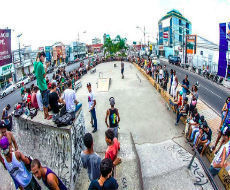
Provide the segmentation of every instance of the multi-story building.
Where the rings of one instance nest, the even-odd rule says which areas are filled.
[[[70,61],[74,61],[75,59],[80,58],[86,57],[87,51],[86,45],[85,43],[77,42],[72,42],[70,46]]]
[[[192,33],[192,26],[191,22],[187,19],[178,11],[174,9],[170,11],[164,16],[159,20],[158,25],[159,30],[158,37],[158,51],[159,55],[167,57],[170,55],[175,55],[184,54],[185,48],[186,35],[188,35]]]
[[[92,39],[92,43],[93,45],[96,44],[101,44],[101,39],[94,37],[96,38]]]

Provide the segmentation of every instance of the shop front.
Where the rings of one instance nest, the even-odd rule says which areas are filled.
[[[13,68],[13,64],[11,63],[12,64],[5,65],[1,67],[0,68],[0,88],[2,89],[9,83],[13,81],[13,74],[14,70]]]

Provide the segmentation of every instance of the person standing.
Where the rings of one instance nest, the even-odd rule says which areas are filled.
[[[121,69],[122,79],[124,79],[124,63],[121,59]]]
[[[187,94],[189,91],[189,85],[188,76],[186,73],[185,78],[182,82],[182,86],[183,96],[182,94],[183,100],[187,95]]]
[[[8,131],[11,131],[12,129],[12,117],[10,113],[9,115],[8,111],[9,111],[11,107],[8,103],[7,105],[3,110],[2,116],[2,120],[4,121]]]
[[[23,81],[21,84],[20,94],[21,92],[22,101],[24,98],[25,92],[24,83]]]
[[[60,179],[52,170],[47,167],[43,167],[38,159],[34,159],[31,164],[31,170],[33,174],[39,181],[41,178],[43,182],[46,187],[51,190],[67,190],[67,188]]]
[[[4,164],[7,170],[15,181],[16,181],[19,186],[20,189],[27,190],[40,190],[41,188],[37,182],[33,177],[31,173],[27,170],[25,165],[29,165],[31,163],[29,158],[28,158],[18,151],[14,152],[11,152],[9,146],[8,138],[4,136],[4,137],[1,138],[0,143],[0,148],[2,149],[3,153],[4,157],[3,155]]]
[[[113,168],[113,164],[111,160],[111,159],[106,158],[104,159],[103,159],[100,165],[100,170],[101,174],[100,178],[96,179],[92,181],[91,182],[89,187],[88,190],[117,190],[119,186],[116,180],[112,176]]]
[[[94,93],[92,91],[91,87],[91,83],[87,83],[87,88],[89,93],[88,95],[89,111],[91,114],[91,116],[93,120],[93,124],[94,130],[91,132],[94,133],[97,131],[97,121],[95,108],[96,104],[96,101]]]
[[[83,138],[84,144],[86,148],[86,150],[82,151],[81,154],[81,160],[84,168],[87,169],[88,173],[88,178],[89,176],[90,181],[98,179],[100,176],[100,167],[101,159],[99,155],[94,152],[93,145],[93,138],[91,134],[90,133],[86,133]]]
[[[48,113],[49,99],[49,92],[47,86],[46,80],[46,76],[48,65],[46,67],[46,71],[44,68],[43,63],[45,60],[45,53],[43,52],[39,53],[38,54],[39,62],[34,63],[34,67],[35,73],[37,80],[37,84],[40,90],[42,98],[43,104],[44,115],[44,119],[50,120],[53,117]]]
[[[111,108],[107,110],[106,115],[105,122],[108,128],[111,128],[109,129],[113,130],[115,137],[118,138],[118,125],[120,121],[120,117],[119,114],[118,109],[114,107],[115,103],[115,100],[112,96],[109,100]],[[109,116],[109,125],[107,122]]]
[[[172,95],[175,100],[176,97],[176,92],[178,84],[178,79],[176,75],[176,71],[174,69],[173,75],[173,79],[171,87],[171,97]]]
[[[171,88],[173,80],[173,69],[171,69],[170,72],[170,83],[169,94],[171,94]]]

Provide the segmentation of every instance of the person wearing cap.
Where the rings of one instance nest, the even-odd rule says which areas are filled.
[[[91,114],[92,120],[93,118],[93,122],[92,126],[94,127],[94,130],[91,132],[94,133],[97,131],[97,120],[95,108],[96,104],[96,101],[94,93],[92,91],[91,87],[91,83],[87,83],[87,88],[89,93],[88,95],[89,111]]]
[[[109,129],[113,130],[115,137],[118,138],[118,126],[120,121],[120,117],[119,114],[118,109],[114,107],[115,105],[115,100],[112,96],[109,100],[111,108],[107,110],[105,120],[105,122],[107,126],[107,128],[111,128]],[[109,117],[109,125],[107,121],[108,120]]]
[[[230,154],[230,131],[229,129],[223,134],[224,142],[225,142],[221,147],[215,156],[213,160],[209,169],[210,173],[214,176],[213,177],[217,175],[221,169],[221,168],[225,166],[226,164],[225,162],[228,157]]]
[[[183,101],[183,103],[181,107],[177,113],[177,117],[175,125],[178,125],[179,122],[181,117],[183,116],[187,116],[189,108],[189,106],[187,102],[188,102],[188,98],[186,96]]]
[[[30,172],[27,170],[26,165],[30,165],[31,164],[31,160],[27,157],[22,154],[22,153],[18,151],[14,152],[11,152],[9,146],[8,138],[4,136],[0,140],[0,148],[2,149],[3,155],[4,164],[6,168],[9,173],[17,183],[18,185],[19,183],[19,188],[25,190],[40,190],[41,188]]]
[[[46,69],[44,67],[43,62],[45,62],[45,52],[40,52],[42,53],[38,53],[39,62],[36,62],[36,64],[34,64],[34,69],[37,81],[37,84],[40,90],[42,98],[43,104],[44,115],[44,119],[50,120],[53,117],[48,113],[49,99],[49,92],[47,88],[46,77],[48,65],[48,63],[47,62]]]
[[[8,131],[11,131],[12,129],[12,118],[11,114],[8,113],[8,111],[9,111],[11,107],[10,104],[6,104],[8,105],[3,109],[2,118],[3,122],[4,121]]]
[[[2,120],[0,123],[0,139],[3,137],[7,137],[9,143],[9,147],[11,152],[13,151],[13,144],[14,146],[14,151],[17,151],[18,150],[18,146],[12,132],[8,131],[7,132],[7,128],[4,122]]]

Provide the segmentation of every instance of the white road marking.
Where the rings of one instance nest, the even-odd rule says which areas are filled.
[[[209,89],[202,85],[199,86],[203,86],[201,87],[207,90],[219,98],[222,99],[222,97],[218,95]]]

